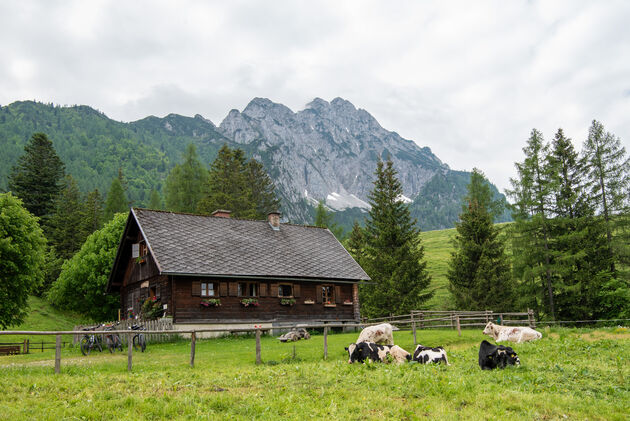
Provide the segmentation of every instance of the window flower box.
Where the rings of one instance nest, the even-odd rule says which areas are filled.
[[[311,305],[315,303],[314,300],[310,299],[305,299],[304,302],[304,304],[309,305]]]
[[[284,306],[291,306],[295,305],[296,301],[294,298],[284,298],[280,300],[280,304]]]
[[[220,299],[216,298],[212,299],[205,299],[201,300],[200,305],[203,307],[216,307],[221,306],[221,304]]]
[[[259,303],[257,298],[245,298],[241,300],[241,305],[245,307],[255,307],[259,306]]]
[[[347,305],[348,306],[353,305],[353,301],[348,300],[344,300],[343,305]]]
[[[336,307],[336,304],[331,302],[325,302],[324,305],[324,307]]]

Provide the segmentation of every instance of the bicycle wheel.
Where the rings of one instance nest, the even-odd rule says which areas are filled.
[[[134,350],[138,350],[140,349],[139,336],[137,333],[133,338],[133,346]]]
[[[118,348],[122,353],[123,349],[122,342],[120,338],[116,333],[113,337],[114,341],[114,349]]]
[[[143,334],[139,334],[139,340],[141,348],[141,351],[144,352],[146,348],[146,340],[144,335]]]
[[[113,353],[115,349],[115,342],[111,335],[107,335],[105,338],[106,345],[110,353]]]
[[[95,335],[95,339],[93,345],[94,348],[98,348],[99,352],[102,352],[103,348],[102,347],[102,339],[100,335]]]
[[[85,356],[87,356],[89,352],[88,348],[89,344],[89,338],[86,336],[85,336],[81,339],[80,343],[80,347],[81,353]]]

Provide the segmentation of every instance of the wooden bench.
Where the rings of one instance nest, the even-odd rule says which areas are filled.
[[[20,354],[21,352],[21,346],[17,345],[0,345],[0,355],[13,355]]]

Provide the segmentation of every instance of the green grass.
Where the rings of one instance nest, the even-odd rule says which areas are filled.
[[[454,309],[454,304],[448,289],[448,281],[446,277],[449,262],[453,248],[452,240],[456,234],[456,229],[448,229],[446,230],[441,230],[421,232],[420,236],[425,249],[425,259],[427,263],[427,270],[432,278],[430,289],[434,291],[434,296],[422,307],[429,310],[447,310]]]
[[[6,419],[321,419],[361,420],[366,419],[418,419],[424,417],[439,419],[566,419],[625,420],[630,402],[630,369],[628,363],[630,352],[630,333],[623,329],[543,329],[544,338],[536,342],[513,345],[523,363],[521,367],[489,372],[480,370],[477,364],[478,344],[484,337],[479,330],[464,330],[461,338],[452,330],[418,332],[419,342],[425,345],[444,345],[452,366],[419,365],[348,364],[344,346],[356,339],[357,333],[329,335],[329,360],[323,361],[323,336],[315,335],[309,340],[295,343],[296,359],[292,359],[293,343],[283,344],[271,337],[262,337],[263,366],[255,366],[255,343],[252,337],[227,338],[198,341],[195,368],[188,366],[190,347],[188,341],[149,346],[145,354],[135,353],[133,373],[126,372],[126,355],[105,353],[83,357],[77,349],[63,350],[61,375],[53,374],[53,352],[0,358],[0,415]],[[409,351],[413,348],[410,332],[395,332],[396,343]]]

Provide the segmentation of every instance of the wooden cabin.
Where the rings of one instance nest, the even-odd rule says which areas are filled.
[[[158,301],[175,326],[182,329],[201,327],[249,327],[260,322],[268,329],[302,323],[327,322],[354,322],[360,319],[358,292],[358,282],[370,279],[328,229],[280,223],[280,214],[271,212],[265,221],[231,219],[229,211],[217,211],[211,216],[197,215],[131,208],[107,286],[108,293],[120,292],[121,314],[132,317],[140,314],[142,304],[148,297]]]

